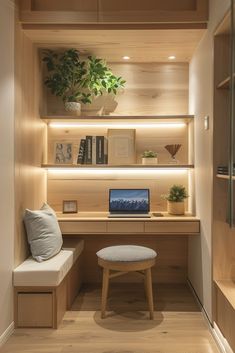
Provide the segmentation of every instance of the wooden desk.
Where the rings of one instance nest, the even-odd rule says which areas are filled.
[[[77,214],[57,214],[63,237],[78,236],[85,240],[84,259],[84,282],[92,283],[97,282],[101,282],[102,274],[97,262],[96,252],[102,248],[113,245],[128,244],[134,244],[149,247],[157,251],[158,255],[157,260],[157,264],[153,269],[152,273],[153,277],[153,282],[168,283],[186,283],[188,274],[188,236],[199,236],[200,232],[200,220],[196,217],[188,215],[182,216],[170,216],[165,213],[163,217],[139,218],[108,218],[108,214],[99,212],[87,213],[81,212]],[[122,282],[136,282],[140,279],[133,274],[121,277]],[[120,278],[115,279],[113,281],[120,281]]]
[[[150,218],[108,218],[108,214],[103,212],[88,212],[90,213],[81,212],[76,214],[57,214],[58,219],[63,235],[80,234],[84,235],[89,234],[118,234],[122,235],[129,234],[153,234],[157,235],[168,234],[180,235],[184,234],[193,235],[200,235],[200,220],[196,217],[190,215],[178,216],[171,216],[166,213],[165,212],[163,217],[157,217],[153,216]]]

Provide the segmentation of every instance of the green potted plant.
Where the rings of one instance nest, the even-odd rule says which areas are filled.
[[[185,188],[183,185],[173,185],[170,189],[168,194],[163,196],[167,201],[167,211],[169,214],[178,215],[183,215],[185,212],[185,204],[184,200],[189,197]]]
[[[116,95],[120,89],[124,87],[125,81],[122,77],[116,77],[107,66],[104,60],[90,55],[86,60],[81,60],[78,50],[74,49],[69,49],[63,52],[58,52],[50,50],[43,50],[43,62],[46,63],[48,74],[44,82],[46,86],[50,89],[51,93],[56,96],[61,97],[65,105],[66,110],[77,115],[80,115],[81,109],[81,104],[91,104],[94,98],[103,94],[104,93]]]
[[[142,164],[147,165],[154,165],[158,163],[157,153],[153,151],[149,150],[147,150],[143,152],[142,157]]]

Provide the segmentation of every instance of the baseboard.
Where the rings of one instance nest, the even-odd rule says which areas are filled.
[[[0,337],[0,347],[2,347],[6,342],[12,334],[14,331],[14,323],[13,321],[3,333]]]
[[[223,335],[216,323],[214,322],[213,324],[212,333],[222,353],[234,353],[228,342]]]
[[[197,294],[192,284],[189,279],[187,281],[192,293],[196,300],[198,304],[201,309],[203,316],[214,338],[221,353],[235,353],[232,349],[227,341],[221,332],[219,328],[214,321],[212,326],[212,324]]]

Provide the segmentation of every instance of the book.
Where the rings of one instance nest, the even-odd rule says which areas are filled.
[[[104,136],[96,136],[96,164],[104,164]]]
[[[92,152],[91,150],[92,158],[92,164],[96,164],[97,163],[96,160],[96,136],[92,136]]]
[[[108,164],[115,165],[130,165],[136,163],[136,150],[135,141],[136,129],[108,129]]]
[[[77,164],[84,164],[85,160],[85,153],[86,139],[81,139],[80,141],[79,152],[78,150]]]
[[[92,164],[92,136],[86,136],[86,140],[85,157],[85,164]]]

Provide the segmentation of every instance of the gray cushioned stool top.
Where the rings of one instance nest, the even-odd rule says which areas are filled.
[[[121,262],[133,262],[149,260],[154,259],[157,255],[157,253],[152,249],[146,247],[133,245],[121,245],[117,246],[112,246],[104,248],[100,250],[96,253],[98,257],[106,261]]]

